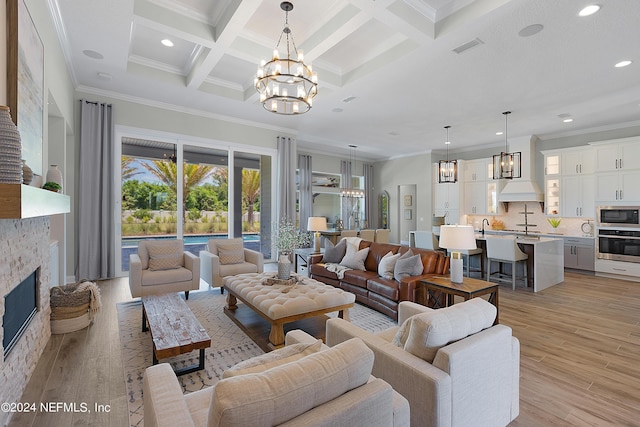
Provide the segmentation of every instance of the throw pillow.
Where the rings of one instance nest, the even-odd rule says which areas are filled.
[[[399,328],[393,340],[393,344],[432,364],[438,350],[450,343],[464,338],[492,326],[495,320],[497,310],[495,306],[481,298],[475,298],[452,306],[415,315],[406,320]]]
[[[400,257],[396,262],[393,275],[396,281],[400,281],[405,277],[420,275],[423,269],[421,258],[419,254],[417,254],[406,258]],[[419,274],[415,274],[416,270],[420,272]]]
[[[209,425],[233,427],[259,426],[273,426],[282,424],[318,406],[328,402],[355,388],[367,383],[370,377],[374,358],[373,352],[358,338],[353,338],[326,350],[309,355],[299,360],[273,368],[259,374],[249,374],[220,380],[214,387],[208,417]]]
[[[313,343],[300,343],[289,345],[239,363],[228,369],[223,372],[223,378],[228,378],[240,375],[263,372],[274,367],[298,360],[308,355],[320,351],[322,347],[322,341],[320,339]]]
[[[344,239],[339,242],[334,246],[331,240],[325,239],[325,246],[323,258],[323,263],[340,263],[344,257],[346,252],[347,247],[347,243]]]
[[[149,265],[148,263],[149,270],[155,271],[175,269],[182,267],[182,260],[183,252],[177,242],[172,241],[172,242],[160,242],[152,244],[149,244],[147,249],[149,254]]]
[[[369,252],[370,247],[368,247],[353,253],[347,253],[340,263],[340,265],[356,270],[366,270],[365,265],[365,260]]]
[[[243,243],[241,239],[227,239],[216,243],[218,251],[218,256],[222,265],[235,264],[243,263],[245,261]]]
[[[390,251],[382,257],[379,263],[378,268],[378,275],[386,279],[394,279],[394,271],[397,260],[400,258],[401,254],[394,254]]]

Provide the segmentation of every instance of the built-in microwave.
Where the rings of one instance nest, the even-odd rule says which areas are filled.
[[[600,227],[631,227],[640,228],[640,207],[607,206],[599,206],[597,209],[597,222]]]

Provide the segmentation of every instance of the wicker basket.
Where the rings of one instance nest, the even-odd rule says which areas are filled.
[[[88,326],[91,322],[89,314],[89,304],[91,300],[91,290],[77,291],[77,289],[81,283],[53,287],[50,292],[51,320],[51,332],[54,334],[62,334],[79,330]]]

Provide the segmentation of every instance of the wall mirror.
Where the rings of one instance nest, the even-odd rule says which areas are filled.
[[[389,193],[385,190],[380,194],[379,199],[379,227],[383,229],[389,229],[388,219],[389,221]]]

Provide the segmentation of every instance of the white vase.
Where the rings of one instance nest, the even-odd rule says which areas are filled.
[[[57,165],[53,164],[55,165],[51,165],[46,174],[46,178],[45,182],[54,182],[58,184],[62,187],[60,191],[62,192],[63,184],[62,173],[59,169]]]
[[[282,280],[287,280],[290,278],[292,265],[289,259],[288,255],[280,254],[278,261],[278,278]]]

